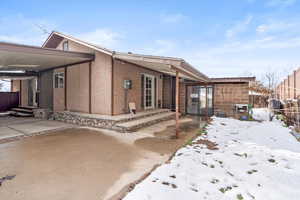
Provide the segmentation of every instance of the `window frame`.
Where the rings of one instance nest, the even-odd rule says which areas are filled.
[[[64,88],[65,86],[65,73],[63,72],[54,72],[53,77],[53,88],[56,89]],[[63,81],[60,81],[61,80]]]
[[[62,49],[63,51],[69,51],[69,44],[68,41],[64,41],[62,45]],[[67,47],[65,48],[65,47]],[[65,45],[66,45],[66,46]]]

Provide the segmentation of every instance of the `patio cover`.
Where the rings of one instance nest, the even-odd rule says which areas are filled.
[[[186,79],[205,82],[209,82],[210,80],[207,76],[197,70],[192,66],[184,60],[180,58],[166,57],[157,56],[143,55],[138,54],[126,53],[115,52],[113,55],[114,58],[121,60],[141,66],[152,70],[157,71],[174,76],[176,76],[176,71],[179,72],[179,76]]]
[[[30,76],[34,75],[38,72],[44,71],[61,67],[73,65],[91,61],[94,60],[94,55],[86,53],[68,51],[64,51],[55,49],[44,48],[32,46],[23,45],[1,42],[0,43],[0,77],[9,77]],[[23,71],[23,73],[15,73],[15,71]]]

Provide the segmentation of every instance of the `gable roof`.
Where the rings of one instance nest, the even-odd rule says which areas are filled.
[[[147,68],[171,75],[175,76],[175,70],[181,71],[180,72],[181,77],[190,79],[195,80],[200,80],[205,82],[209,82],[209,78],[207,76],[200,72],[182,58],[169,57],[137,54],[129,53],[125,53],[113,51],[106,48],[83,41],[72,36],[68,35],[55,31],[53,31],[48,37],[42,46],[44,48],[56,48],[59,43],[65,38],[72,41],[90,48],[112,56],[112,57],[138,65]]]
[[[59,43],[65,38],[69,40],[73,41],[79,44],[83,45],[100,52],[105,53],[109,55],[112,55],[113,51],[106,48],[95,45],[85,41],[83,41],[72,36],[61,33],[56,31],[52,31],[51,33],[43,44],[42,47],[43,48],[56,48]]]

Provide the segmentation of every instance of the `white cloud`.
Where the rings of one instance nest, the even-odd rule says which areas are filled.
[[[180,13],[177,13],[173,14],[162,14],[161,17],[161,21],[164,23],[178,23],[182,21],[187,18],[186,16]]]
[[[228,38],[232,38],[236,36],[240,33],[245,32],[248,28],[248,27],[252,21],[253,20],[253,16],[250,15],[248,16],[242,21],[240,21],[234,24],[231,28],[226,31],[225,36]]]
[[[16,43],[28,44],[31,45],[41,45],[48,35],[49,34],[45,33],[43,29],[47,29],[49,33],[50,32],[54,29],[55,25],[45,20],[39,19],[27,18],[22,15],[15,15],[17,16],[8,17],[4,17],[0,18],[0,41]]]
[[[173,54],[175,53],[176,55],[177,46],[178,46],[177,42],[170,40],[158,39],[149,44],[149,46],[142,49],[138,50],[137,51],[143,54],[148,54],[162,56],[177,56]]]
[[[297,0],[268,0],[266,4],[267,6],[272,7],[287,7],[292,5],[296,3]]]
[[[198,65],[199,70],[210,76],[216,77],[229,76],[238,76],[249,70],[256,75],[259,76],[267,71],[267,69],[271,67],[280,72],[291,68],[295,69],[300,66],[300,57],[296,55],[300,50],[300,37],[284,39],[273,37],[268,37],[260,39],[247,40],[236,42],[230,42],[222,44],[218,46],[202,49],[200,49],[196,52],[188,54],[184,57],[197,67]]]
[[[105,47],[110,48],[114,48],[119,45],[120,40],[124,38],[125,37],[121,34],[113,31],[109,29],[100,29],[100,28],[93,31],[79,34],[78,37],[79,38],[85,41]]]
[[[300,24],[298,23],[274,21],[273,22],[261,24],[262,25],[257,26],[256,31],[256,32],[260,34],[264,33],[278,33],[284,31],[289,31],[293,32],[299,30]]]

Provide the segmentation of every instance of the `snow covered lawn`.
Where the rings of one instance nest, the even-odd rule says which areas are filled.
[[[210,199],[214,200],[227,199],[235,199],[240,200],[244,199],[281,200],[285,199],[292,200],[300,199],[300,143],[296,141],[294,137],[290,135],[288,128],[283,127],[280,121],[249,122],[226,118],[213,118],[213,122],[207,129],[207,136],[203,135],[194,140],[193,144],[180,149],[175,156],[170,162],[159,167],[123,199],[128,200],[193,200]],[[261,109],[260,113],[265,114]]]

